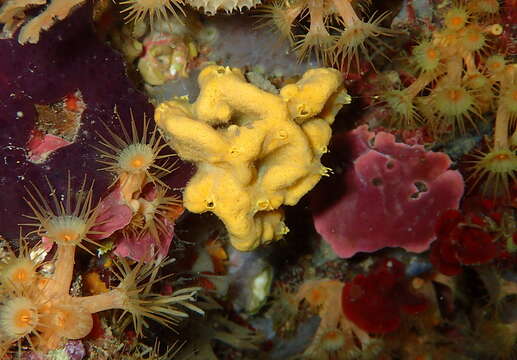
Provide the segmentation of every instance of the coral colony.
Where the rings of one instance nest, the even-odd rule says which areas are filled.
[[[517,55],[517,1],[511,0],[0,0],[0,283],[0,360],[198,360],[267,359],[358,360],[517,359]]]

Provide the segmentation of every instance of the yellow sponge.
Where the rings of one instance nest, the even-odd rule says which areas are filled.
[[[170,144],[182,159],[194,162],[197,166],[197,171],[186,187],[184,194],[184,206],[191,212],[199,213],[210,211],[217,215],[226,225],[233,246],[241,251],[252,250],[261,244],[280,239],[288,230],[283,221],[282,205],[295,205],[328,171],[320,162],[321,155],[326,151],[331,134],[330,126],[342,105],[351,101],[342,86],[342,76],[337,70],[324,68],[308,70],[297,83],[288,85],[281,89],[280,95],[269,93],[247,82],[240,70],[226,67],[210,65],[201,72],[198,79],[201,91],[197,100],[190,105],[185,99],[176,99],[160,104],[155,111],[155,121],[166,134]]]

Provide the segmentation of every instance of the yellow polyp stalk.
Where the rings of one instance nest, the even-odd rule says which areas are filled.
[[[50,295],[60,295],[58,296],[68,295],[73,276],[73,269],[75,262],[75,246],[71,245],[63,245],[59,244],[56,255],[57,259],[55,263],[55,270],[51,280],[46,287],[45,292]]]
[[[284,10],[285,12],[285,19],[286,21],[289,25],[289,29],[291,29],[296,19],[302,12],[304,8],[305,7],[301,4],[292,6],[291,4],[288,4],[286,9]],[[290,38],[292,41],[292,32]]]
[[[472,55],[470,52],[463,56],[463,60],[465,64],[466,68],[466,73],[469,74],[473,74],[478,72],[474,57]]]
[[[499,106],[496,115],[494,135],[494,149],[495,151],[507,149],[509,148],[508,130],[509,124],[509,120],[510,116],[506,110],[503,106]]]
[[[129,202],[134,198],[135,194],[140,192],[143,185],[146,181],[148,174],[145,172],[134,174],[130,174],[126,172],[122,172],[119,177],[120,185],[120,192],[124,201]]]
[[[77,298],[74,299],[79,305],[87,311],[91,313],[95,313],[111,309],[124,309],[124,303],[127,297],[123,291],[119,289],[114,289],[107,292],[100,294],[96,295]]]
[[[453,56],[448,59],[446,64],[447,70],[447,82],[453,83],[459,85],[461,82],[461,78],[463,70],[463,61],[461,57],[457,56]]]
[[[311,27],[313,22],[315,22],[319,24],[324,24],[324,17],[323,15],[325,10],[323,6],[324,2],[320,0],[309,0],[307,7],[308,7],[311,19]]]
[[[297,50],[299,49],[300,54],[299,58],[302,59],[306,57],[312,49],[315,49],[316,55],[318,59],[325,63],[327,61],[329,53],[333,40],[332,36],[329,34],[325,25],[324,12],[325,11],[320,0],[312,0],[308,2],[308,7],[310,15],[310,25],[308,33],[302,37],[302,40],[298,42]]]
[[[428,72],[421,74],[410,86],[405,89],[405,91],[410,98],[413,99],[435,78],[435,74],[434,74]]]
[[[332,0],[333,4],[336,9],[339,16],[347,27],[351,26],[358,22],[361,22],[361,20],[356,13],[352,6],[351,2],[348,0]]]
[[[494,150],[509,149],[509,137],[510,118],[510,114],[504,105],[499,104],[498,109],[496,115],[494,135]],[[500,78],[501,91],[509,87],[514,81],[517,71],[517,67],[510,65],[506,67],[505,71],[503,71],[504,77]]]

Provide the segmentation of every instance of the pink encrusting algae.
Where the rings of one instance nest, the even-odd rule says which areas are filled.
[[[409,146],[403,143],[395,142],[394,136],[385,132],[374,133],[369,131],[366,126],[361,126],[354,130],[336,137],[334,141],[346,147],[349,153],[341,154],[348,162],[337,186],[341,187],[341,195],[331,204],[319,204],[318,197],[325,198],[323,193],[336,190],[329,187],[314,195],[314,219],[316,229],[340,257],[348,258],[359,252],[371,252],[387,247],[402,247],[408,251],[419,252],[425,251],[436,237],[433,224],[441,213],[450,208],[457,208],[463,192],[463,179],[458,171],[450,170],[451,161],[446,154],[427,151],[420,145]]]

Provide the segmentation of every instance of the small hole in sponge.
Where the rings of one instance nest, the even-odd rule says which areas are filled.
[[[384,183],[383,182],[381,178],[373,178],[372,180],[372,184],[375,186],[380,186]]]
[[[368,144],[369,147],[374,148],[375,142],[375,136],[373,136],[367,140]]]
[[[386,168],[389,169],[395,168],[394,167],[394,163],[392,161],[388,161],[386,164]]]
[[[418,199],[420,196],[420,194],[428,191],[428,187],[427,186],[424,182],[420,181],[415,181],[414,184],[417,189],[417,192],[414,193],[409,196],[414,199]]]

